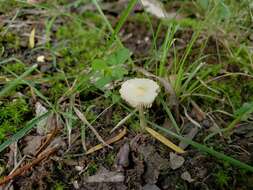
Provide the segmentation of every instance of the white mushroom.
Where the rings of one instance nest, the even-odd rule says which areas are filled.
[[[158,94],[160,89],[158,84],[154,81],[149,79],[141,78],[136,78],[125,81],[122,85],[120,91],[121,97],[133,107],[138,109],[139,110],[140,118],[140,124],[143,129],[145,126],[145,120],[144,115],[143,108],[149,108],[151,107],[153,102]]]

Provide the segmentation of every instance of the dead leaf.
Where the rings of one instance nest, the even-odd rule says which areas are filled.
[[[116,162],[116,166],[119,171],[123,170],[123,168],[125,168],[129,166],[129,158],[130,148],[128,143],[125,143],[120,149],[117,155]]]
[[[194,179],[193,180],[189,172],[187,171],[185,171],[185,172],[181,174],[181,178],[186,181],[190,183],[191,183],[195,180]]]
[[[34,48],[35,46],[35,28],[33,28],[30,34],[29,39],[29,46],[30,48]]]
[[[26,135],[25,140],[27,144],[23,150],[23,153],[26,155],[35,155],[37,150],[38,150],[41,145],[43,140],[46,137],[42,136],[27,136]]]
[[[147,132],[148,132],[154,137],[161,142],[173,150],[178,153],[185,153],[185,151],[176,145],[165,137],[160,134],[154,130],[148,127],[145,128]]]
[[[141,0],[141,1],[143,5],[145,10],[158,18],[166,18],[168,16],[166,10],[164,8],[162,3],[157,0]]]
[[[118,141],[126,135],[126,128],[123,129],[125,130],[123,130],[116,136],[110,139],[105,142],[107,145],[114,143]],[[86,155],[90,154],[105,147],[105,145],[106,144],[102,143],[100,144],[99,144],[93,147],[86,152]]]
[[[181,167],[185,161],[184,157],[178,155],[172,152],[170,152],[170,167],[174,170],[175,170]]]

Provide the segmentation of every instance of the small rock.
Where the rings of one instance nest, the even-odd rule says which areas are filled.
[[[74,188],[76,189],[80,189],[80,187],[77,180],[76,179],[73,183]]]
[[[178,155],[172,152],[170,152],[170,167],[174,170],[175,170],[181,167],[185,161],[184,157]]]
[[[77,171],[81,171],[85,168],[82,166],[75,166],[75,170]]]
[[[47,121],[48,123],[48,118],[45,118],[41,120],[37,123],[37,127],[36,129],[38,134],[41,135],[45,135],[47,132],[46,127]],[[42,115],[48,111],[40,102],[36,102],[35,107],[36,116],[38,117]]]
[[[128,167],[129,163],[129,158],[130,148],[128,143],[125,143],[120,149],[117,155],[116,163],[116,167],[118,170],[122,170],[124,168]]]
[[[41,55],[37,57],[37,62],[44,63],[45,61],[45,56],[43,55]]]
[[[186,181],[190,183],[194,181],[194,178],[193,180],[189,172],[187,171],[185,171],[185,172],[181,174],[181,178]]]
[[[117,183],[124,182],[125,178],[124,174],[120,172],[108,171],[108,170],[104,168],[100,168],[96,175],[84,177],[84,184],[89,183]]]
[[[146,184],[143,188],[143,190],[160,190],[160,188],[153,184]]]

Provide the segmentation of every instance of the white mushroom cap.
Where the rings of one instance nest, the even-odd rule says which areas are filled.
[[[158,84],[154,81],[149,79],[143,78],[135,78],[125,81],[122,85],[120,91],[121,97],[133,107],[135,108],[140,107],[147,107],[147,108],[151,107],[153,102],[158,94],[160,89]]]

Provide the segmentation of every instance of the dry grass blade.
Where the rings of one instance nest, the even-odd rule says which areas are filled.
[[[103,139],[95,129],[87,120],[83,114],[75,107],[74,106],[74,110],[79,119],[86,125],[90,128],[88,129],[91,129],[93,133],[94,133],[97,138],[102,144],[111,148]]]
[[[189,116],[185,107],[183,105],[185,115],[186,117],[191,123],[200,128],[202,128],[200,124]]]
[[[125,123],[130,117],[134,115],[134,113],[138,110],[135,110],[129,114],[120,121],[110,132],[110,133],[114,132],[114,131]]]
[[[123,129],[125,130],[122,130],[119,134],[112,138],[106,141],[106,142],[108,145],[114,143],[118,141],[125,136],[127,131],[126,132],[126,128]],[[95,146],[90,149],[86,152],[86,155],[90,154],[94,152],[103,148],[104,146],[105,148],[104,144],[99,144]]]
[[[35,28],[33,28],[30,34],[29,39],[29,46],[31,49],[35,47]]]
[[[173,143],[165,137],[160,134],[154,130],[148,127],[145,128],[148,133],[149,133],[158,140],[173,150],[178,153],[185,153],[185,151]]]

